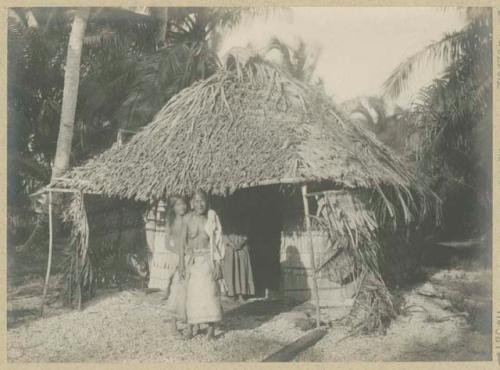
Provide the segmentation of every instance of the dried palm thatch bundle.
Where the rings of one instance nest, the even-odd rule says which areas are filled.
[[[358,190],[354,191],[327,192],[317,197],[318,208],[316,216],[312,216],[315,225],[325,231],[328,236],[330,255],[319,267],[320,270],[327,270],[332,267],[338,271],[337,257],[343,255],[350,263],[349,269],[351,280],[357,280],[358,290],[355,296],[354,303],[348,315],[342,321],[349,325],[353,333],[363,333],[384,332],[396,313],[392,297],[381,276],[381,261],[383,257],[383,250],[379,242],[379,232],[385,226],[382,219],[375,216],[381,212],[377,207],[382,206],[387,207],[391,199],[387,198],[381,203],[377,198],[381,197],[381,193]],[[395,204],[394,211],[398,209],[398,203],[391,201]]]
[[[64,296],[66,304],[74,305],[81,307],[83,296],[83,292],[86,288],[91,291],[92,281],[92,266],[87,256],[88,248],[89,228],[87,214],[85,208],[84,197],[83,193],[73,197],[73,198],[63,216],[64,222],[70,222],[73,226],[71,232],[71,242],[69,246],[68,258],[69,260],[65,274],[66,279],[64,291]]]
[[[382,189],[383,185],[389,185],[402,201],[411,205],[414,196],[424,200],[427,189],[411,170],[369,132],[349,121],[338,107],[324,93],[293,78],[278,67],[245,49],[237,49],[229,52],[224,61],[224,67],[207,79],[198,82],[183,90],[168,102],[156,115],[152,122],[123,145],[117,145],[70,172],[60,186],[74,187],[111,196],[146,201],[154,201],[169,193],[189,193],[198,188],[217,195],[227,195],[240,188],[266,184],[312,182],[330,180],[346,188]],[[393,212],[392,207],[386,207],[389,213]],[[417,190],[410,195],[410,189]]]
[[[353,305],[348,315],[341,320],[349,326],[352,334],[370,334],[377,333],[384,334],[391,321],[397,316],[397,308],[392,296],[380,276],[369,272],[363,272],[358,292],[355,297]]]
[[[65,273],[66,281],[64,292],[66,303],[80,307],[83,301],[89,298],[94,294],[97,287],[108,286],[116,284],[120,285],[126,277],[128,260],[126,256],[133,254],[143,261],[147,260],[146,256],[144,226],[144,221],[142,217],[143,209],[142,205],[114,199],[98,199],[94,196],[80,194],[74,196],[68,208],[64,214],[64,220],[73,224],[71,237],[72,241],[68,247],[68,261]]]
[[[327,267],[328,263],[333,260],[338,251],[345,251],[352,263],[352,271],[368,270],[379,271],[378,258],[378,251],[380,247],[377,242],[376,233],[379,225],[373,210],[368,209],[366,201],[362,199],[363,192],[343,191],[342,192],[326,193],[317,200],[318,204],[317,216],[312,216],[315,224],[323,229],[327,234],[330,247],[332,254],[332,258],[325,261],[321,267]]]

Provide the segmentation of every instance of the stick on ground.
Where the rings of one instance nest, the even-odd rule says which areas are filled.
[[[317,328],[304,335],[294,342],[290,344],[285,346],[276,352],[265,358],[262,362],[287,362],[291,360],[295,357],[301,352],[313,345],[323,337],[327,332],[326,328]]]

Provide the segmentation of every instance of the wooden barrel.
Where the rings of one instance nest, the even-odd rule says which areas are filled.
[[[157,206],[153,206],[146,215],[146,220],[145,224],[147,245],[150,252],[149,264],[150,270],[150,278],[148,286],[150,288],[166,289],[168,285],[168,280],[166,277],[166,269],[153,266],[154,260],[163,260],[167,257],[163,256],[166,252],[165,243],[165,213],[166,209],[164,202],[159,202]]]
[[[147,246],[152,254],[158,246],[163,247],[164,240],[165,224],[165,215],[166,207],[164,202],[159,202],[157,206],[152,206],[145,216],[145,224]]]

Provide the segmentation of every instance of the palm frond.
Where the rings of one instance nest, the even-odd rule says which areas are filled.
[[[100,8],[99,11],[94,11],[89,21],[85,38],[84,43],[87,47],[98,48],[107,48],[112,47],[125,49],[132,48],[144,52],[150,52],[156,49],[156,40],[155,38],[159,25],[155,18],[124,9],[120,8]]]
[[[440,40],[429,45],[400,64],[383,84],[384,94],[390,97],[397,97],[407,88],[409,79],[415,74],[422,70],[422,67],[440,62],[448,66],[456,62],[464,55],[474,55],[474,50],[478,51],[483,48],[488,47],[491,37],[491,12],[487,10],[483,11],[475,12],[470,16],[470,21],[462,30],[447,34]]]
[[[278,51],[281,57],[281,67],[290,73],[295,78],[306,83],[311,83],[320,54],[320,49],[316,50],[311,56],[310,49],[302,39],[299,39],[297,45],[292,47],[276,37],[273,37],[261,53],[265,56],[272,51]]]
[[[277,37],[273,37],[266,48],[264,55],[268,53],[273,50],[277,50],[281,54],[282,58],[282,62],[285,69],[292,72],[294,69],[291,57],[289,46]]]
[[[50,179],[50,171],[49,167],[43,164],[38,162],[34,159],[26,155],[19,153],[10,151],[8,161],[9,159],[9,166],[11,169],[15,169],[16,172],[25,174],[35,179],[40,182],[45,183]]]
[[[408,82],[412,75],[422,70],[424,66],[428,66],[431,63],[443,62],[448,63],[458,58],[462,51],[468,35],[465,30],[446,35],[443,39],[428,45],[424,49],[409,57],[397,67],[383,84],[384,93],[390,97],[397,97],[408,88]]]

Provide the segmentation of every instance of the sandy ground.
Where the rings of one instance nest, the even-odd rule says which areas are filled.
[[[347,334],[344,328],[333,328],[318,344],[297,356],[296,361],[319,362],[355,361],[461,361],[490,360],[491,356],[488,351],[491,345],[488,337],[480,333],[470,331],[464,320],[457,318],[450,318],[443,322],[428,322],[423,313],[399,318],[393,323],[385,336],[364,336],[345,338]]]
[[[70,311],[44,318],[26,322],[21,325],[15,326],[8,331],[8,353],[9,361],[16,362],[141,362],[258,361],[301,336],[304,332],[286,318],[287,313],[279,313],[288,311],[291,307],[282,303],[257,301],[248,303],[243,306],[224,300],[225,312],[225,319],[216,332],[217,340],[211,341],[200,335],[189,341],[172,337],[167,330],[168,313],[164,309],[164,303],[159,294],[146,295],[139,291],[125,291],[114,293],[99,299],[81,311]]]
[[[57,278],[53,278],[49,292],[49,305],[46,318],[37,318],[42,280],[22,285],[8,293],[8,358],[10,362],[167,362],[260,361],[283,346],[294,341],[309,329],[313,310],[310,304],[295,305],[278,301],[255,301],[241,305],[224,299],[225,318],[216,331],[217,341],[208,341],[202,334],[187,342],[168,334],[167,322],[169,318],[160,294],[146,294],[140,290],[110,291],[103,293],[79,311],[62,308],[56,298]],[[448,269],[431,271],[423,282],[402,292],[405,302],[402,313],[388,328],[386,335],[368,336],[349,336],[345,327],[333,326],[322,340],[300,354],[294,361],[382,361],[487,360],[491,358],[490,348],[491,304],[489,300],[491,275],[487,270]],[[349,307],[322,309],[322,321],[331,322],[345,314]]]
[[[295,361],[325,361],[329,362],[344,361],[466,361],[491,360],[491,338],[489,330],[491,325],[487,318],[492,316],[489,310],[491,302],[485,299],[491,275],[484,271],[443,270],[431,273],[429,281],[419,285],[404,294],[405,301],[404,312],[391,325],[385,335],[349,337],[345,329],[341,327],[332,328],[328,334],[314,346],[298,355]]]

